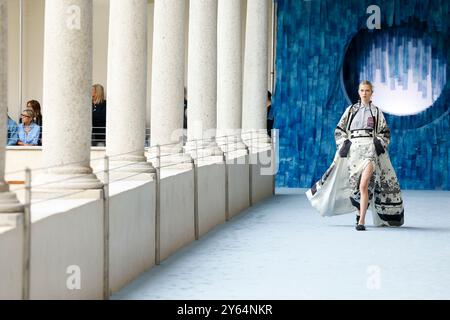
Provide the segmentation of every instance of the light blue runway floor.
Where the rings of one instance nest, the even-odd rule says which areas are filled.
[[[370,211],[366,220],[367,232],[355,231],[355,215],[351,214],[328,218],[320,217],[310,206],[304,194],[279,194],[255,205],[231,220],[215,228],[199,240],[194,242],[143,274],[125,288],[113,295],[111,299],[450,299],[450,192],[432,191],[403,191],[405,206],[405,226],[398,228],[372,228],[372,219]]]

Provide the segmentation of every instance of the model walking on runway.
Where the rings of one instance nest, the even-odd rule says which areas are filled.
[[[382,111],[372,103],[373,85],[368,81],[361,81],[358,92],[361,99],[357,103],[348,107],[342,116],[335,130],[335,137],[337,149],[333,162],[321,179],[314,184],[306,193],[313,207],[317,209],[322,216],[330,216],[358,211],[356,218],[356,230],[365,231],[365,221],[367,209],[371,207],[374,225],[379,226],[401,226],[404,222],[404,210],[400,187],[387,150],[390,140],[390,132]]]

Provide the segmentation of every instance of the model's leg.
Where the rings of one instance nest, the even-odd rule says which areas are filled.
[[[371,178],[374,170],[372,162],[369,162],[369,163],[365,168],[362,173],[359,187],[360,191],[360,215],[359,224],[365,225],[365,219],[368,203],[368,189],[370,181]]]

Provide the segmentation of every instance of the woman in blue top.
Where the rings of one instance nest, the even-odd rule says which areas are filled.
[[[16,145],[25,146],[33,146],[38,145],[39,140],[40,128],[37,124],[33,122],[34,114],[32,110],[26,108],[21,115],[22,123],[19,124],[18,129],[19,140]]]
[[[16,122],[8,116],[7,129],[7,144],[8,146],[12,146],[17,145],[18,139],[19,139],[18,134],[18,126]]]

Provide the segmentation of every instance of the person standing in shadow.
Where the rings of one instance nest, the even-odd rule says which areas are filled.
[[[106,146],[106,102],[103,85],[98,84],[94,84],[92,87],[92,146]]]
[[[274,120],[273,111],[271,107],[271,96],[272,96],[270,91],[268,91],[267,102],[267,132],[270,138],[271,136],[271,131],[273,128]]]

